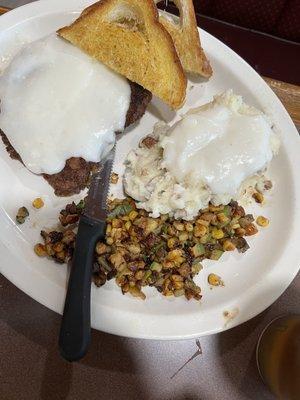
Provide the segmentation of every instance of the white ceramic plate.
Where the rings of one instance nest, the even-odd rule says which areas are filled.
[[[113,281],[98,289],[92,287],[92,326],[97,329],[124,336],[157,339],[183,339],[217,332],[239,324],[258,314],[275,301],[291,282],[298,270],[300,259],[300,247],[298,241],[300,234],[300,189],[300,171],[299,167],[300,141],[297,131],[285,109],[271,90],[252,68],[230,49],[212,36],[202,31],[202,42],[214,71],[213,77],[207,82],[190,82],[186,105],[179,113],[185,112],[189,107],[202,104],[210,100],[213,95],[229,88],[242,95],[248,103],[260,108],[271,117],[281,137],[282,145],[279,156],[273,162],[269,174],[276,185],[265,209],[248,210],[269,217],[271,221],[270,227],[249,240],[251,248],[246,254],[226,254],[219,263],[207,261],[196,281],[201,285],[203,297],[201,302],[189,301],[179,298],[164,298],[154,289],[146,289],[147,298],[144,302],[122,294]],[[37,258],[33,252],[33,244],[40,240],[39,229],[54,226],[59,210],[70,200],[56,198],[48,185],[43,179],[28,172],[19,162],[11,160],[0,142],[0,271],[19,288],[38,301],[58,313],[62,313],[67,281],[67,268],[44,259]],[[2,68],[22,45],[52,32],[76,18],[79,11],[92,2],[83,0],[47,0],[29,4],[2,16],[0,20],[0,53]],[[122,161],[130,148],[137,145],[139,138],[152,131],[153,124],[161,117],[169,121],[178,117],[155,99],[138,126],[131,130],[118,143],[116,171],[122,173]],[[30,209],[30,218],[24,225],[18,226],[14,223],[16,211],[23,204]],[[212,272],[222,275],[226,287],[210,289],[207,283],[207,275]],[[46,205],[39,211],[31,209],[31,200],[38,196],[44,197]],[[224,318],[223,311],[229,311],[233,318],[228,321]]]

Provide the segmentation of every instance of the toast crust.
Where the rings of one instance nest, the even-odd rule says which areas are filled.
[[[81,49],[92,57],[103,63],[128,79],[141,85],[175,109],[181,107],[185,99],[187,81],[172,39],[169,33],[159,21],[158,10],[152,0],[102,0],[83,10],[79,18],[69,26],[60,29],[56,32],[62,37]]]
[[[174,23],[162,15],[160,15],[159,21],[169,32],[174,42],[180,60],[185,71],[203,76],[203,77],[208,78],[212,75],[212,69],[208,60],[202,48],[193,4],[193,0],[172,0],[177,7],[180,13],[179,23]],[[155,0],[157,4],[161,0]]]

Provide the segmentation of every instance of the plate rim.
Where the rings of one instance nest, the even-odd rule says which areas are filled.
[[[280,288],[266,301],[258,307],[253,308],[250,312],[232,321],[230,325],[207,330],[200,333],[190,329],[191,333],[183,334],[159,334],[147,333],[145,328],[143,333],[131,332],[126,329],[126,325],[122,324],[122,330],[119,323],[116,329],[112,321],[108,322],[108,315],[104,319],[103,325],[96,324],[95,328],[109,333],[129,337],[151,339],[169,340],[194,338],[227,330],[243,323],[257,315],[271,305],[286,289],[298,273],[300,266],[296,267],[296,262],[300,263],[295,260],[295,267],[289,270],[289,275],[284,277],[286,279],[280,282]],[[15,9],[2,16],[0,26],[11,23],[10,20],[14,20],[22,17],[19,22],[21,22],[26,19],[57,12],[57,13],[74,11],[94,2],[89,0],[65,0],[63,4],[58,0],[40,0],[33,3],[29,3],[21,7]],[[299,147],[299,136],[296,128],[284,107],[276,95],[257,72],[243,59],[225,44],[204,30],[200,29],[203,43],[208,39],[214,41],[227,50],[231,52],[234,57],[239,60],[239,63],[243,63],[259,84],[267,95],[284,116],[285,122],[289,127],[288,135],[292,137],[291,141],[295,140],[296,148]],[[58,309],[57,304],[49,304],[43,295],[33,294],[34,290],[30,290],[26,285],[16,278],[12,272],[14,270],[7,267],[13,260],[13,258],[8,259],[6,267],[2,267],[2,263],[5,257],[1,257],[1,273],[16,286],[32,298],[53,311],[61,313],[61,309]],[[133,314],[130,312],[124,313],[124,311],[114,309],[115,317],[125,321],[128,318],[127,314]],[[300,197],[300,185],[297,181],[293,180],[295,192],[295,199]],[[3,255],[4,250],[9,257],[10,250],[0,242],[0,254]],[[252,291],[257,291],[261,285],[257,284]],[[277,274],[272,269],[272,280]],[[300,260],[300,252],[298,249],[297,260]],[[296,153],[296,149],[292,154],[292,159],[294,159]],[[291,168],[293,178],[295,174],[295,169]],[[107,314],[111,317],[110,306]],[[56,286],[52,281],[50,287]],[[104,329],[106,320],[108,328]],[[145,319],[145,314],[140,315]],[[147,315],[148,319],[152,316]],[[60,291],[64,289],[59,287]],[[254,292],[251,296],[255,296]],[[294,130],[293,137],[291,136]],[[293,237],[295,241],[295,235]]]

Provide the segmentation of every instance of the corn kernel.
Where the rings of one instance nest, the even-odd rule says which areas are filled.
[[[256,223],[260,226],[263,227],[267,227],[269,225],[269,221],[266,217],[260,216],[256,219]]]
[[[187,232],[183,232],[185,233],[181,233],[178,238],[179,238],[180,243],[181,242],[184,242],[188,240],[189,236]]]
[[[113,228],[121,228],[122,226],[122,221],[120,219],[114,218],[111,222]]]
[[[177,266],[182,264],[182,263],[186,261],[186,259],[184,257],[180,256],[176,258],[175,257],[174,262]]]
[[[192,232],[193,230],[193,224],[188,222],[185,224],[185,230],[188,232]]]
[[[109,260],[118,271],[120,271],[126,268],[126,264],[124,260],[124,258],[120,252],[117,252],[113,254],[109,257]]]
[[[115,240],[120,240],[126,236],[125,230],[124,232],[122,228],[116,228],[115,233],[115,235],[113,236]]]
[[[235,245],[232,241],[228,240],[225,240],[223,244],[223,250],[226,251],[231,251],[235,250],[236,246]]]
[[[129,233],[132,239],[134,238],[135,240],[137,236],[136,230],[135,232],[135,227],[133,226],[131,226],[129,230]]]
[[[63,234],[62,242],[65,244],[69,244],[73,242],[74,241],[76,236],[74,232],[71,230],[66,230]]]
[[[106,253],[108,248],[107,247],[104,243],[98,242],[96,246],[95,250],[98,255],[102,255],[102,254]]]
[[[167,242],[167,244],[170,249],[174,248],[177,242],[178,241],[174,238],[169,238]]]
[[[194,235],[195,237],[199,237],[204,236],[207,232],[207,227],[201,224],[197,224],[194,228]]]
[[[170,261],[175,261],[181,257],[183,252],[181,249],[175,249],[173,250],[172,250],[168,253],[167,258]]]
[[[201,219],[206,221],[210,223],[215,217],[215,214],[208,212],[206,212],[201,215]]]
[[[107,224],[106,229],[106,235],[109,235],[111,232],[112,228],[111,224]]]
[[[212,231],[212,236],[213,238],[219,240],[217,239],[222,239],[224,237],[224,233],[222,229],[218,229],[214,228]]]
[[[182,276],[178,274],[175,274],[171,276],[171,280],[175,282],[181,281],[180,282],[184,281],[183,280],[183,277]]]
[[[159,223],[158,222],[157,220],[150,218],[148,218],[147,221],[146,228],[146,232],[144,233],[148,234],[152,232],[157,228]]]
[[[116,240],[120,239],[124,236],[124,232],[126,236],[126,234],[125,231],[121,228],[112,228],[111,235],[111,237],[115,239]]]
[[[34,248],[35,253],[40,257],[45,257],[47,254],[46,250],[44,245],[40,243],[39,243],[35,245]]]
[[[34,208],[39,209],[43,207],[44,205],[44,200],[43,202],[42,198],[37,198],[33,200],[32,205]]]
[[[114,242],[113,238],[109,237],[106,239],[106,243],[109,245],[112,245]]]
[[[61,252],[64,248],[64,244],[60,242],[56,243],[53,245],[53,250],[57,253]]]
[[[224,213],[219,213],[218,215],[217,213],[217,218],[220,223],[226,223],[230,220],[229,219]]]
[[[138,212],[134,210],[132,210],[129,214],[129,216],[128,214],[130,220],[132,221],[136,219],[135,218],[138,216]]]
[[[51,244],[46,244],[45,249],[46,247],[46,251],[49,256],[53,256],[55,253],[53,249]]]
[[[183,288],[184,287],[184,283],[180,281],[175,281],[174,283],[173,281],[173,286],[175,290],[178,290]]]
[[[224,284],[221,279],[221,277],[213,273],[212,273],[208,275],[208,283],[213,286],[223,286]]]
[[[125,229],[128,231],[132,225],[131,221],[127,221],[125,224]]]
[[[173,224],[175,228],[179,231],[184,231],[184,224],[177,221],[176,220]]]
[[[204,226],[208,227],[210,223],[211,222],[204,219],[200,218],[195,221],[197,222],[195,223],[200,224]]]
[[[137,244],[130,244],[132,245],[128,245],[128,251],[131,253],[135,254],[139,254],[141,251],[141,249],[139,245]]]
[[[170,236],[174,236],[176,235],[176,231],[174,227],[170,225],[167,230],[167,232]]]

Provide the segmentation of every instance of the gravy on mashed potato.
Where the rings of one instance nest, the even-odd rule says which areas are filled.
[[[168,213],[176,218],[191,219],[196,216],[200,209],[204,209],[210,201],[214,204],[228,204],[231,199],[237,199],[242,185],[246,180],[264,171],[279,148],[279,140],[273,131],[270,123],[264,114],[255,108],[249,106],[243,102],[242,97],[234,94],[230,90],[220,95],[216,96],[212,102],[190,111],[171,127],[167,125],[160,125],[156,127],[154,135],[157,139],[157,144],[150,148],[142,147],[131,151],[127,157],[124,184],[126,193],[139,202],[138,206],[152,213],[154,217]]]

